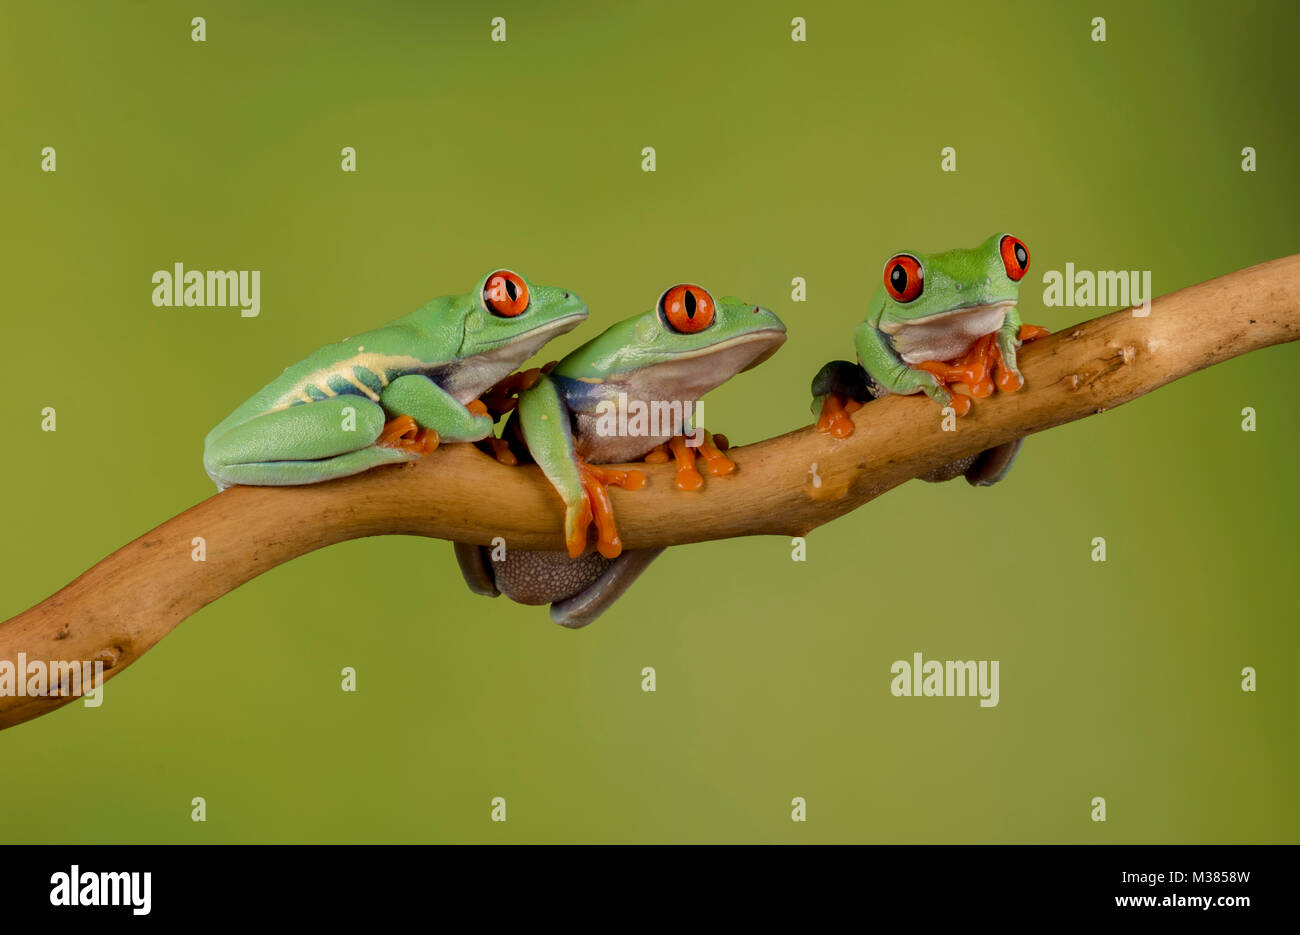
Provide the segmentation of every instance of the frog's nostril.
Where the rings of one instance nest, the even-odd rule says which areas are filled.
[[[566,299],[569,298],[569,293],[565,292],[562,297]]]
[[[757,306],[755,306],[752,311],[756,314],[760,313],[761,309]]]

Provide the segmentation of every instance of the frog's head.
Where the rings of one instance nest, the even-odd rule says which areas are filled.
[[[731,296],[716,299],[706,290],[694,284],[678,284],[665,291],[652,310],[618,323],[564,359],[559,372],[590,382],[613,382],[642,385],[643,395],[666,398],[697,398],[737,374],[760,364],[777,351],[786,338],[786,327],[772,311]]]
[[[549,340],[574,328],[588,316],[588,308],[577,295],[559,288],[536,284],[508,269],[500,269],[483,276],[472,292],[459,298],[452,306],[459,315],[463,335],[458,354],[459,359],[488,358],[501,361],[512,360],[515,367],[530,357]]]
[[[1029,253],[1022,241],[1009,234],[996,234],[977,247],[934,254],[907,252],[896,254],[886,262],[883,272],[884,303],[875,326],[889,337],[904,361],[910,364],[928,360],[948,360],[963,353],[973,341],[1000,328],[1007,312],[1017,304],[1019,283],[1029,266]]]

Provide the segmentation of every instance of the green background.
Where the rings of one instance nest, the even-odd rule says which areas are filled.
[[[32,606],[120,545],[213,492],[199,462],[204,433],[263,383],[318,346],[384,322],[504,264],[578,292],[593,308],[590,323],[542,352],[551,360],[685,279],[774,308],[792,335],[778,356],[709,396],[709,422],[743,444],[808,423],[807,381],[827,358],[851,356],[851,333],[890,253],[974,245],[998,229],[1022,236],[1034,256],[1021,301],[1023,319],[1057,329],[1103,310],[1042,307],[1044,270],[1151,269],[1157,295],[1300,249],[1295,4],[656,3],[6,3],[0,23],[0,257],[5,307],[0,618]],[[543,610],[470,595],[444,542],[401,537],[346,542],[276,569],[201,611],[108,686],[102,709],[73,705],[0,734],[0,840],[12,842],[444,841],[1293,842],[1300,838],[1296,605],[1296,345],[1234,359],[1121,408],[1032,438],[1008,481],[990,490],[911,483],[810,535],[806,564],[779,537],[715,542],[668,552],[612,611],[585,631],[553,627]],[[891,697],[889,664],[912,655],[1001,661],[1001,703]],[[263,312],[152,306],[150,275],[179,260],[194,269],[261,269]],[[488,41],[494,15],[508,18],[508,43]],[[489,821],[491,797],[508,798],[508,822]],[[941,147],[957,148],[958,172],[939,172]],[[357,668],[359,692],[340,692],[341,667]],[[341,147],[357,147],[358,172],[340,172]],[[57,173],[40,172],[41,147],[57,147]],[[207,17],[207,43],[190,41],[192,15]],[[640,691],[641,667],[657,667],[658,692]],[[1108,42],[1089,41],[1095,15],[1108,17]],[[641,147],[657,147],[658,172],[641,172]],[[1241,147],[1258,149],[1258,172],[1241,172]],[[808,42],[790,41],[793,15],[807,18]],[[57,433],[39,431],[44,406],[57,407]],[[1240,691],[1246,665],[1259,669],[1258,693]],[[1108,562],[1089,560],[1093,536],[1108,540]],[[792,797],[807,798],[808,822],[790,821]],[[190,821],[192,797],[207,798],[207,823]],[[1107,798],[1108,821],[1090,821],[1092,797]],[[1258,432],[1240,430],[1242,407],[1258,410]],[[807,302],[791,302],[792,277],[807,278]]]

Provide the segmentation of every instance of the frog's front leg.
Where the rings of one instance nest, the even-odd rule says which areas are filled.
[[[1013,307],[1008,313],[1002,327],[998,330],[996,342],[998,358],[995,362],[997,387],[1005,392],[1015,392],[1025,383],[1018,367],[1018,349],[1024,344],[1046,336],[1051,333],[1045,328],[1039,326],[1022,324],[1017,310]]]
[[[381,405],[392,417],[409,416],[422,427],[436,431],[442,440],[452,442],[469,442],[481,440],[491,433],[494,421],[482,403],[474,402],[467,408],[426,376],[418,374],[408,374],[392,381],[383,391],[380,398]]]
[[[376,466],[411,461],[421,456],[418,451],[374,445],[385,427],[385,412],[377,403],[360,396],[346,395],[267,412],[208,436],[205,444],[204,465],[209,475],[222,490],[232,485],[283,486],[315,483],[355,474]]]
[[[520,396],[517,409],[523,435],[532,458],[541,468],[565,504],[564,534],[569,555],[575,559],[586,550],[587,528],[594,520],[598,531],[597,549],[605,558],[616,558],[622,551],[605,485],[613,484],[636,490],[644,484],[644,475],[636,471],[622,472],[587,464],[575,451],[569,412],[552,379],[544,376],[534,387]]]
[[[909,395],[919,391],[925,393],[936,402],[943,406],[951,404],[952,396],[934,375],[924,370],[913,367],[904,362],[889,343],[885,335],[868,322],[864,322],[855,330],[855,345],[861,364],[876,384],[891,393]]]
[[[1023,385],[1023,377],[1018,367],[1017,355],[1020,344],[1021,320],[1017,309],[1013,306],[1007,313],[1001,327],[996,334],[996,344],[1000,359],[995,364],[995,381],[999,389],[1005,392],[1014,392]]]

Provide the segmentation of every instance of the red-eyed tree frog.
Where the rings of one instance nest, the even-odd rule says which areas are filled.
[[[685,426],[682,435],[650,422],[645,432],[631,430],[636,416],[628,419],[626,432],[610,414],[620,408],[666,412],[677,402],[680,411],[734,375],[766,361],[786,339],[786,328],[773,312],[731,296],[718,300],[698,285],[678,284],[665,292],[651,311],[621,321],[571,353],[522,392],[502,434],[519,454],[536,462],[564,501],[567,553],[508,549],[502,561],[492,561],[492,548],[457,543],[455,552],[470,589],[487,597],[502,593],[525,605],[549,603],[553,621],[573,629],[590,623],[615,601],[663,549],[623,551],[604,485],[638,489],[646,480],[641,472],[604,469],[597,465],[638,460],[665,462],[671,455],[677,462],[676,485],[683,490],[700,490],[704,480],[696,468],[697,451],[711,475],[725,475],[735,469],[720,435],[716,445],[702,426]],[[594,550],[587,547],[588,526],[594,522],[599,536]],[[687,444],[688,433],[701,444]]]
[[[204,468],[221,490],[233,485],[302,485],[352,475],[377,466],[412,461],[433,450],[440,441],[471,442],[491,434],[494,420],[478,397],[518,367],[549,340],[576,327],[589,312],[577,295],[562,289],[533,284],[514,272],[503,268],[484,276],[467,294],[437,298],[394,322],[322,348],[288,369],[234,411],[205,437]]]
[[[821,409],[817,429],[840,439],[853,433],[854,425],[848,415],[867,401],[892,393],[908,395],[921,391],[959,416],[968,413],[972,400],[991,396],[995,388],[1012,393],[1024,384],[1016,361],[1021,343],[1047,335],[1046,329],[1022,325],[1017,308],[1019,284],[1029,266],[1029,251],[1023,242],[1010,234],[995,234],[974,249],[957,249],[937,254],[901,252],[888,259],[866,316],[854,334],[859,363],[835,360],[822,368],[811,384],[815,412]],[[940,481],[964,474],[972,485],[985,486],[998,482],[1010,468],[1022,440],[1017,440],[960,460],[923,476],[925,480]]]

